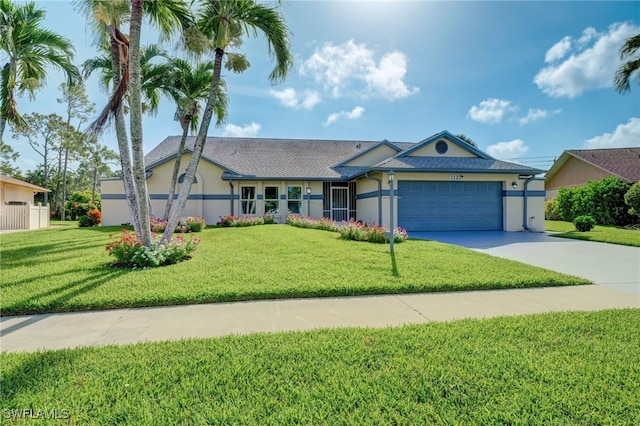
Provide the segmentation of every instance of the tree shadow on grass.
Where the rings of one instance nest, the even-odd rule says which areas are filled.
[[[62,286],[58,286],[39,293],[32,294],[26,298],[20,299],[8,305],[4,306],[2,311],[3,315],[19,315],[39,313],[64,312],[70,311],[85,310],[101,306],[103,303],[94,302],[94,303],[89,302],[84,304],[69,304],[69,301],[82,294],[92,291],[117,277],[132,272],[126,269],[107,269],[103,266],[94,268],[83,278],[69,283]]]
[[[71,258],[74,253],[82,255],[81,251],[94,248],[105,247],[104,241],[95,242],[91,241],[82,241],[74,240],[69,242],[61,241],[57,241],[47,244],[31,245],[24,247],[13,249],[6,249],[2,250],[2,267],[7,268],[23,266],[32,266],[37,267],[39,264],[58,261],[58,259],[53,259],[46,261],[42,259],[42,257],[60,253],[65,254],[65,259]]]
[[[390,252],[391,263],[392,269],[392,273],[395,278],[399,278],[401,277],[397,264],[395,251],[391,251],[393,252]]]

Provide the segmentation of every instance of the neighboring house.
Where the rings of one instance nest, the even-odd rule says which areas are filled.
[[[541,170],[498,160],[466,143],[445,130],[418,143],[401,143],[366,141],[305,140],[210,137],[205,146],[202,159],[184,212],[185,216],[203,216],[208,224],[214,224],[224,215],[272,215],[282,224],[290,212],[316,217],[327,217],[337,221],[353,219],[368,223],[388,225],[390,216],[389,172],[394,171],[394,223],[410,231],[493,230],[519,231],[529,229],[542,232],[544,228],[544,180],[535,177]],[[157,216],[163,213],[180,137],[168,137],[146,156],[147,182],[153,211]],[[101,181],[103,223],[109,225],[131,222],[122,180],[109,178]],[[181,161],[181,169],[186,169],[191,153],[188,148]],[[193,147],[194,138],[188,138],[187,147]]]
[[[29,229],[35,229],[49,226],[49,206],[34,205],[34,193],[50,192],[49,190],[14,178],[0,174],[0,230]]]
[[[629,147],[625,148],[594,149],[574,150],[565,150],[545,175],[545,181],[546,199],[555,198],[561,187],[572,187],[583,186],[590,180],[598,180],[613,176],[618,177],[625,182],[630,184],[640,181],[640,147]]]

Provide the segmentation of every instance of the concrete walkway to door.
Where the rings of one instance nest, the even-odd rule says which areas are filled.
[[[410,238],[433,240],[458,245],[496,256],[510,259],[564,273],[589,279],[597,284],[640,296],[640,248],[634,247],[586,241],[554,237],[549,233],[481,231],[468,231],[466,232],[410,232]]]

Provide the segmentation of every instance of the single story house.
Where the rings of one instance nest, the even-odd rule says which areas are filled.
[[[37,229],[49,226],[49,206],[34,205],[34,195],[38,193],[51,192],[48,189],[19,180],[0,173],[0,230],[31,229]]]
[[[274,215],[278,222],[285,223],[287,214],[298,213],[313,217],[326,217],[338,221],[352,219],[389,226],[390,220],[390,174],[394,179],[394,223],[410,231],[497,230],[514,231],[529,230],[542,232],[544,228],[544,179],[534,177],[544,171],[512,163],[497,160],[445,130],[417,143],[398,143],[387,141],[308,140],[210,137],[207,141],[183,216],[203,216],[208,224],[215,224],[223,215]],[[180,137],[168,137],[146,156],[147,182],[153,211],[157,216],[163,214]],[[110,225],[131,222],[122,181],[116,177],[101,180],[103,224]],[[186,170],[195,138],[189,137],[180,167]]]
[[[598,180],[613,176],[618,177],[625,182],[631,184],[640,181],[640,147],[628,147],[626,148],[592,149],[574,150],[565,150],[548,171],[545,178],[546,199],[555,198],[560,187],[577,187],[585,185],[590,180]]]

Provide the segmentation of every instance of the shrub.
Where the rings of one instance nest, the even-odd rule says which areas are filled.
[[[297,214],[292,214],[287,216],[286,223],[289,225],[302,228],[307,228],[323,230],[335,232],[339,232],[340,225],[334,221],[328,218],[323,217],[318,219],[308,217]]]
[[[79,227],[90,227],[94,226],[93,221],[88,215],[83,215],[79,217],[78,220]]]
[[[151,247],[144,246],[137,236],[132,233],[128,230],[123,230],[119,238],[106,246],[107,252],[116,258],[116,262],[111,265],[122,267],[142,268],[163,266],[177,263],[190,258],[192,253],[194,253],[200,241],[198,238],[185,238],[184,234],[180,234],[167,243],[161,244],[157,235],[153,234],[153,242]]]
[[[218,220],[217,225],[225,227],[243,227],[260,225],[271,224],[276,224],[275,219],[272,215],[256,216],[241,216],[228,215],[224,216],[221,216],[219,222]]]
[[[389,243],[389,228],[382,226],[364,224],[358,221],[351,220],[347,223],[339,227],[340,238],[348,240],[363,241],[374,243]],[[394,242],[399,243],[405,241],[408,237],[406,230],[396,227],[393,232]]]
[[[95,226],[101,224],[102,220],[101,219],[101,211],[97,209],[93,209],[89,211],[87,215],[91,218]]]
[[[590,181],[582,187],[570,188],[561,188],[557,194],[558,212],[563,220],[571,222],[578,216],[589,215],[593,217],[596,223],[604,225],[624,225],[631,222],[632,218],[625,203],[624,196],[629,189],[629,185],[614,176],[596,181]]]
[[[624,196],[625,203],[629,206],[629,214],[636,216],[640,216],[640,182],[637,182],[631,186]]]
[[[558,221],[563,220],[561,216],[558,209],[558,202],[555,198],[545,201],[545,220],[553,220]]]
[[[181,221],[179,221],[174,231],[183,233],[186,232],[199,232],[206,227],[205,218],[200,216],[196,216],[194,217],[188,217],[183,224]],[[168,223],[168,221],[164,220],[151,216],[150,219],[150,223],[151,231],[155,233],[164,233],[165,230]]]
[[[575,226],[577,231],[582,232],[587,232],[591,230],[595,226],[596,222],[594,218],[588,215],[582,215],[584,216],[579,216],[574,219],[573,223]]]

